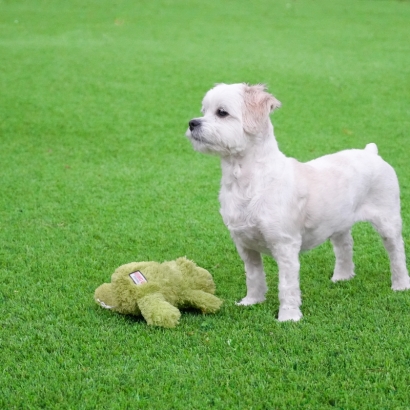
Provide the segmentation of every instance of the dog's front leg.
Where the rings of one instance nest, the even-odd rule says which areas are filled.
[[[244,263],[246,276],[247,294],[237,305],[250,305],[263,302],[265,299],[265,295],[267,291],[266,279],[261,256],[259,252],[249,249],[237,244],[237,250]]]
[[[299,308],[301,304],[301,294],[299,282],[299,273],[300,265],[299,261],[300,243],[293,243],[291,244],[277,244],[272,251],[273,256],[277,262],[279,270],[279,298],[280,304],[278,318],[279,321],[298,321],[302,318],[302,314]]]

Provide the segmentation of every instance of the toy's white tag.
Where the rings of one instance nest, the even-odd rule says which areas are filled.
[[[97,299],[98,302],[101,306],[102,307],[106,309],[113,309],[113,306],[110,306],[106,304],[102,301],[99,299]]]
[[[130,277],[136,285],[140,285],[147,282],[147,280],[143,274],[139,271],[135,271],[129,275]]]

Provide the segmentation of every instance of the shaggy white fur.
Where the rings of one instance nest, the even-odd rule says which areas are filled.
[[[219,196],[222,218],[228,228],[245,265],[247,294],[238,304],[249,305],[264,301],[267,287],[260,253],[265,253],[274,257],[279,266],[279,321],[293,320],[297,321],[303,316],[300,310],[301,296],[299,281],[299,251],[310,249],[329,239],[333,244],[336,260],[332,281],[347,280],[354,277],[352,226],[356,221],[369,221],[380,234],[390,258],[393,290],[410,289],[410,281],[405,262],[404,246],[401,233],[402,225],[400,212],[399,186],[395,171],[377,153],[377,146],[372,142],[363,149],[346,150],[303,163],[287,157],[279,151],[269,114],[281,104],[260,85],[235,84],[231,85],[218,84],[205,95],[202,109],[203,117],[191,119],[186,135],[191,141],[195,150],[220,156],[222,169],[221,187]]]

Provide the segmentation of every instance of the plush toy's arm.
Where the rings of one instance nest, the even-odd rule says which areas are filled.
[[[214,313],[219,310],[219,309],[222,304],[222,300],[221,300],[212,294],[199,290],[191,290],[185,295],[184,299],[188,305],[200,309],[204,313]]]
[[[178,323],[180,316],[180,311],[175,307],[166,301],[164,297],[161,293],[157,292],[148,295],[142,298],[138,302],[138,306],[140,310],[142,315],[150,326],[151,325],[166,327],[175,327]]]

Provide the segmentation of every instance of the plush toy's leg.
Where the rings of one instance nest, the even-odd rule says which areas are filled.
[[[157,292],[146,296],[142,298],[138,301],[138,306],[141,311],[142,315],[150,326],[151,325],[166,327],[175,327],[178,323],[180,316],[180,311],[175,307],[166,301],[164,297],[161,293]]]
[[[219,310],[219,309],[222,304],[221,300],[215,296],[209,293],[199,290],[192,290],[186,295],[185,295],[184,299],[188,305],[201,310],[204,313],[214,313]]]

